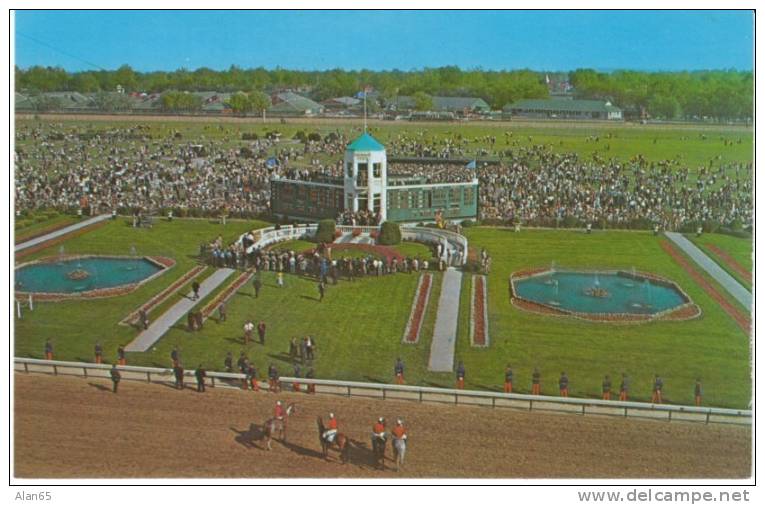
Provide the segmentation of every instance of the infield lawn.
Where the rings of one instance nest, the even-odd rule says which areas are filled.
[[[525,230],[517,234],[508,229],[479,227],[464,230],[473,248],[485,247],[493,259],[488,285],[488,299],[490,347],[483,349],[469,347],[470,273],[464,276],[455,360],[463,360],[467,369],[467,388],[501,390],[504,367],[510,362],[515,372],[515,391],[528,392],[532,368],[541,368],[543,394],[557,394],[557,379],[561,371],[569,373],[571,396],[599,397],[603,375],[609,373],[616,388],[623,370],[631,377],[631,398],[647,401],[654,372],[665,379],[665,397],[672,403],[692,404],[693,384],[698,376],[704,384],[704,404],[729,407],[747,407],[751,396],[749,338],[660,247],[661,237],[639,232],[597,232]],[[391,382],[393,363],[398,355],[405,360],[407,384],[453,386],[453,374],[426,372],[441,280],[437,272],[419,344],[401,344],[418,279],[417,274],[400,274],[329,285],[325,299],[319,303],[316,280],[285,274],[285,287],[276,287],[275,274],[266,271],[260,297],[255,299],[249,282],[229,300],[227,322],[218,322],[216,313],[200,332],[189,333],[181,323],[174,327],[155,345],[156,350],[128,354],[128,363],[168,367],[170,350],[178,344],[187,369],[203,364],[210,369],[221,369],[226,352],[246,351],[263,376],[265,366],[274,362],[284,376],[293,373],[288,351],[290,338],[312,335],[317,341],[316,377]],[[139,331],[116,323],[195,265],[199,244],[222,234],[226,242],[248,229],[266,225],[260,222],[231,221],[225,226],[204,220],[159,221],[153,229],[134,229],[123,218],[63,243],[66,253],[125,254],[135,245],[138,254],[171,256],[179,263],[172,269],[129,295],[105,299],[40,303],[21,320],[15,320],[15,356],[41,357],[46,337],[54,341],[56,359],[92,361],[94,341],[103,342],[107,361],[113,361],[118,344],[127,344]],[[656,273],[677,282],[702,309],[702,317],[691,321],[620,325],[581,321],[522,312],[509,303],[508,277],[515,270],[548,266],[553,260],[558,266],[573,268],[625,268]],[[267,322],[266,344],[242,345],[242,326],[248,318]],[[21,260],[58,254],[58,245]],[[204,306],[214,293],[197,306]]]

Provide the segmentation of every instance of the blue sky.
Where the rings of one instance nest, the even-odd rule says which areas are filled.
[[[246,68],[253,67],[301,69],[409,69],[454,65],[464,68],[558,70],[572,70],[577,68],[654,70],[753,69],[753,14],[749,11],[18,11],[15,18],[16,64],[24,69],[34,65],[60,66],[68,70],[114,69],[125,63],[140,71],[208,68],[224,69],[233,64]]]

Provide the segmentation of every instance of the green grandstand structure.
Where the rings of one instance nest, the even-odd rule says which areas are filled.
[[[427,182],[426,177],[407,177],[388,174],[388,162],[384,146],[370,135],[365,133],[348,145],[345,153],[343,176],[334,177],[318,174],[306,180],[275,178],[271,180],[271,212],[275,217],[301,221],[314,221],[320,219],[335,219],[345,212],[367,211],[376,217],[378,222],[389,221],[402,223],[444,220],[453,222],[476,218],[478,214],[478,193],[479,187],[477,177],[469,182]],[[430,159],[420,159],[424,166],[435,161]],[[439,158],[438,162],[450,162]],[[410,163],[418,160],[406,159]]]

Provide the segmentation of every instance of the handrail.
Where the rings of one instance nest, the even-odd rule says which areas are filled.
[[[667,412],[671,418],[671,413],[696,414],[706,415],[708,423],[710,415],[731,417],[752,418],[752,410],[645,403],[624,401],[550,396],[443,388],[427,386],[399,385],[391,384],[288,377],[280,377],[279,382],[289,384],[300,384],[346,388],[351,397],[350,389],[362,389],[388,392],[417,393],[422,401],[422,394],[432,394],[454,396],[457,403],[460,397],[492,399],[492,406],[497,399],[521,401],[532,403],[552,403],[585,407],[604,407],[615,409]],[[46,366],[67,368],[110,370],[113,365],[81,362],[73,362],[16,357],[13,361],[17,364]],[[172,369],[123,365],[116,368],[121,371],[151,374],[166,376],[174,374]],[[207,371],[207,378],[230,379],[244,380],[247,376],[243,373]],[[194,369],[184,370],[184,376],[194,376]]]

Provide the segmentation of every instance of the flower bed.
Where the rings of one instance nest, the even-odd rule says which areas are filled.
[[[481,347],[488,346],[489,342],[488,326],[486,276],[481,275],[472,275],[471,303],[470,334],[471,345]]]
[[[421,274],[415,294],[409,319],[404,333],[403,342],[413,344],[418,342],[422,325],[430,296],[432,284],[432,274]]]
[[[395,257],[400,264],[405,259],[403,255],[396,250],[390,247],[378,245],[355,243],[356,244],[340,243],[334,243],[330,246],[333,253],[345,250],[358,250],[382,258],[388,263],[390,264]],[[305,255],[312,255],[315,250],[311,249],[301,252]],[[342,257],[340,253],[335,259]]]
[[[231,283],[208,303],[201,311],[203,319],[208,319],[221,303],[226,301],[253,277],[254,273],[249,271],[248,271],[241,274]]]
[[[197,265],[183,275],[169,286],[153,297],[148,301],[125,317],[119,324],[125,325],[129,325],[136,322],[140,311],[143,310],[148,314],[156,307],[162,303],[172,295],[190,280],[196,277],[204,271],[207,267],[203,265]],[[152,257],[153,260],[160,262],[159,257]],[[163,258],[165,261],[169,258]]]

